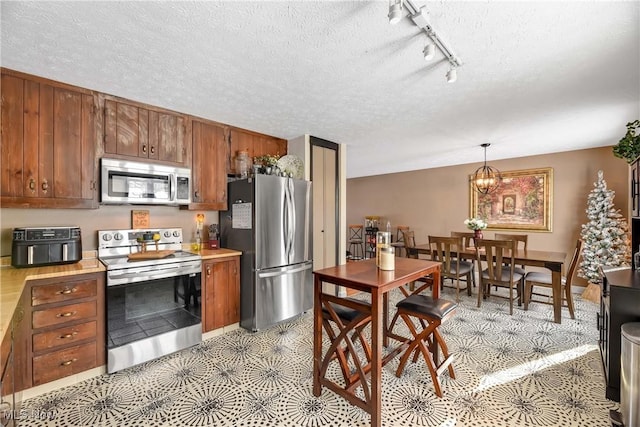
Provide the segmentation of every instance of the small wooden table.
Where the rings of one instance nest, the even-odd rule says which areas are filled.
[[[440,283],[440,262],[404,258],[395,258],[395,270],[384,271],[377,268],[374,259],[360,261],[314,271],[314,345],[313,392],[315,396],[320,396],[323,385],[345,398],[349,402],[360,407],[371,414],[371,425],[375,427],[381,426],[381,393],[382,367],[389,359],[383,361],[382,352],[383,341],[387,342],[388,312],[388,293],[392,290],[427,275],[432,275],[434,283]],[[371,293],[371,342],[372,356],[369,374],[371,377],[369,399],[363,399],[337,386],[329,380],[321,377],[320,371],[323,360],[322,339],[323,334],[322,319],[322,306],[324,300],[335,301],[337,297],[322,293],[322,282]],[[432,286],[432,298],[439,298],[439,286]],[[369,387],[366,378],[359,378],[361,387]]]
[[[567,253],[546,251],[517,249],[515,253],[515,262],[520,265],[542,267],[549,269],[552,274],[552,291],[553,297],[554,323],[561,323],[562,301],[562,269]],[[465,250],[460,252],[460,256],[465,259],[476,259],[475,248],[465,248]],[[421,244],[414,247],[420,253],[429,255],[431,252],[429,244]],[[486,256],[481,252],[481,259],[486,261]]]

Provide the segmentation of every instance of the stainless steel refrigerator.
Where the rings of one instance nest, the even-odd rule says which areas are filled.
[[[220,213],[222,247],[242,251],[241,264],[240,326],[251,331],[256,331],[294,317],[312,308],[313,304],[312,259],[312,230],[311,182],[290,178],[258,174],[251,178],[229,182],[228,187],[229,210]]]

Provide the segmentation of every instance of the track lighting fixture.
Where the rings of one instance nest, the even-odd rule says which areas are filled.
[[[423,53],[425,60],[430,60],[434,58],[436,48],[441,52],[450,65],[450,69],[446,74],[447,82],[452,83],[457,80],[457,73],[456,68],[463,64],[460,60],[446,44],[442,38],[435,31],[430,21],[428,12],[424,6],[419,8],[414,4],[412,0],[389,0],[389,10],[388,17],[391,24],[399,22],[405,15],[402,8],[406,7],[409,16],[415,25],[426,34],[430,42],[423,48]]]
[[[430,43],[425,46],[425,47],[423,51],[424,59],[428,61],[432,60],[434,58],[435,54],[435,45],[434,45]]]
[[[475,190],[482,194],[489,194],[498,188],[503,180],[498,169],[487,165],[486,160],[486,148],[491,145],[488,143],[484,143],[480,146],[484,148],[484,164],[475,171],[470,177],[471,182]]]
[[[389,11],[388,16],[390,24],[395,24],[401,20],[403,16],[403,0],[389,0]]]
[[[448,83],[452,83],[456,82],[457,78],[457,71],[455,67],[451,67],[447,73],[446,74],[446,78]]]

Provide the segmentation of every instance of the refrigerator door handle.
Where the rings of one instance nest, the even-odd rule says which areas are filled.
[[[283,212],[283,235],[285,256],[288,264],[290,261],[291,240],[290,237],[291,236],[290,229],[290,200],[289,189],[285,185],[284,189]]]
[[[294,269],[290,269],[283,272],[281,270],[269,272],[259,272],[258,275],[261,278],[280,276],[284,274],[282,273],[290,274],[299,272],[307,270],[312,268],[312,264],[310,263],[305,263],[305,264],[300,266],[300,267]]]
[[[293,179],[287,177],[287,185],[288,187],[287,192],[289,200],[289,206],[288,215],[290,219],[289,222],[289,249],[288,254],[289,258],[289,262],[293,262],[295,256],[294,251],[294,244],[296,232],[296,210],[294,192],[294,186]]]

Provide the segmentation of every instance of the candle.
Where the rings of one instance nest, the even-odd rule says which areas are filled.
[[[382,270],[394,270],[395,266],[395,256],[393,247],[388,247],[390,248],[385,248],[380,251],[380,264],[377,266]]]

